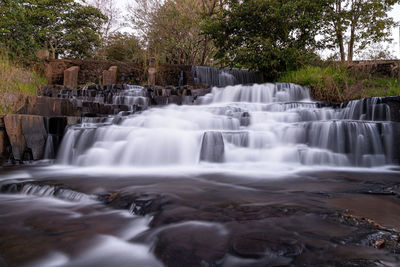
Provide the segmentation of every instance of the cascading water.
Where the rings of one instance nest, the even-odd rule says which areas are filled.
[[[244,84],[263,83],[263,77],[261,73],[256,72],[248,70],[238,69],[221,69],[213,67],[199,66],[192,66],[192,74],[195,80],[195,84],[206,84],[211,86],[215,86],[224,87],[230,85]]]
[[[392,129],[389,108],[377,98],[353,101],[336,109],[325,107],[311,100],[308,89],[294,84],[279,83],[273,84],[238,85],[221,88],[213,88],[212,92],[200,99],[201,105],[181,106],[171,105],[161,108],[151,108],[139,114],[124,117],[118,120],[110,119],[106,122],[77,125],[68,129],[58,155],[58,163],[85,166],[131,166],[138,167],[171,165],[196,167],[215,166],[240,169],[244,166],[264,169],[273,168],[279,165],[284,168],[309,165],[346,166],[361,166],[365,167],[389,164],[393,162],[392,147]]]

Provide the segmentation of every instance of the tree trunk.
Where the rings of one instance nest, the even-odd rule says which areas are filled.
[[[352,26],[351,29],[350,39],[348,45],[348,58],[347,60],[350,64],[353,61],[354,47],[355,29],[354,26]]]
[[[358,22],[361,10],[362,1],[360,0],[352,0],[352,7],[351,5],[352,14],[350,28],[350,39],[348,45],[348,56],[347,60],[350,64],[353,60],[354,53],[355,35],[356,27]]]
[[[340,0],[336,0],[336,14],[337,18],[335,24],[335,28],[337,40],[340,52],[341,62],[345,62],[345,57],[344,42],[342,24],[342,5],[341,7],[342,1]]]

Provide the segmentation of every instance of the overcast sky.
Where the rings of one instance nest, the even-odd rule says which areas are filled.
[[[388,46],[392,49],[393,54],[396,58],[400,59],[400,46],[399,27],[396,28],[392,30],[393,42]],[[125,15],[127,11],[126,7],[128,3],[132,3],[135,1],[131,0],[114,0],[118,5],[124,15]],[[390,16],[392,16],[398,23],[400,20],[400,5],[395,5],[393,10],[390,12]],[[132,30],[127,29],[123,29],[123,31],[130,31]]]

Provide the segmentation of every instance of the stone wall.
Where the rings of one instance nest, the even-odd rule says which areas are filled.
[[[117,67],[117,75],[116,84],[147,84],[147,70],[142,63],[123,62],[113,61],[81,60],[53,59],[44,61],[44,71],[49,85],[64,85],[64,71],[74,66],[79,67],[78,81],[77,82],[79,86],[90,84],[103,84],[103,72],[108,70],[113,66]],[[191,71],[192,66],[186,65],[157,64],[156,69],[156,79],[155,84],[164,86],[169,85],[177,86],[180,85],[194,85],[194,80]]]
[[[90,84],[103,84],[103,72],[108,70],[113,66],[117,67],[117,75],[116,84],[146,84],[147,80],[147,70],[141,63],[110,61],[84,60],[51,59],[53,60],[46,60],[44,64],[44,71],[49,85],[64,85],[64,71],[74,66],[79,67],[78,81],[77,82],[79,86]],[[192,66],[182,65],[158,64],[156,67],[156,80],[155,84],[164,86],[167,85],[172,85],[176,86],[181,85],[194,85],[194,80],[190,70]]]
[[[63,85],[64,71],[71,67],[75,66],[79,66],[78,85],[95,84],[102,84],[102,79],[103,71],[108,69],[113,66],[117,66],[118,70],[118,74],[117,83],[128,83],[139,84],[144,78],[144,73],[143,64],[130,62],[107,61],[89,60],[77,60],[55,59],[45,61],[44,66],[44,71],[49,85]]]

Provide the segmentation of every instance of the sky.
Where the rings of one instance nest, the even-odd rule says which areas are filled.
[[[400,60],[400,40],[399,31],[400,31],[399,27],[392,29],[392,37],[393,41],[391,44],[387,44],[387,45],[390,49],[394,57],[395,57]],[[127,11],[127,7],[126,9],[127,4],[135,2],[132,0],[114,0],[115,2],[121,10],[122,11],[122,15],[126,15]],[[396,22],[400,22],[400,5],[397,4],[389,14],[392,18],[393,17]],[[128,28],[123,28],[122,31],[132,32],[131,31],[133,30]]]

